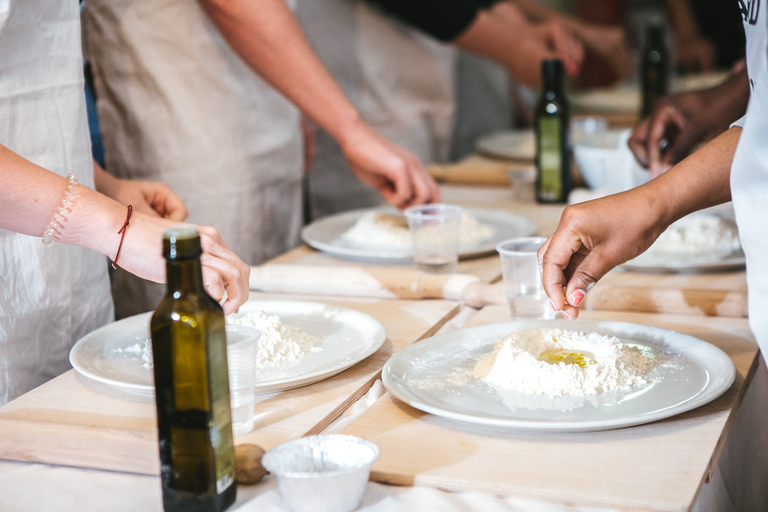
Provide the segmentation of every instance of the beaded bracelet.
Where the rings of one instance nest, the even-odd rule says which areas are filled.
[[[47,246],[54,240],[58,241],[61,236],[61,230],[68,219],[67,215],[71,213],[72,207],[74,207],[77,201],[74,197],[75,189],[79,182],[75,174],[69,174],[66,178],[68,183],[60,201],[59,206],[48,227],[42,236],[42,243]]]

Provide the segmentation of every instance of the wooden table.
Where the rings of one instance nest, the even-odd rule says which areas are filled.
[[[617,319],[658,325],[698,336],[723,348],[731,356],[738,371],[737,382],[725,395],[706,406],[673,418],[643,426],[593,434],[535,435],[496,432],[459,425],[420,412],[385,396],[345,428],[345,432],[370,438],[383,448],[382,457],[374,467],[374,481],[475,492],[473,503],[484,503],[489,495],[500,494],[532,504],[557,504],[577,510],[594,506],[602,509],[687,510],[715,465],[752,375],[757,349],[740,309],[717,306],[747,296],[743,272],[712,275],[650,275],[613,272],[590,292],[583,317]],[[150,400],[121,393],[85,379],[72,370],[0,408],[0,510],[14,510],[14,502],[4,502],[2,496],[37,485],[56,490],[63,500],[78,500],[88,495],[88,482],[97,482],[99,500],[56,507],[54,498],[43,495],[32,509],[101,510],[108,502],[110,510],[160,510],[158,464],[153,404]],[[255,408],[256,430],[236,441],[256,443],[268,448],[287,440],[322,431],[370,389],[389,355],[442,329],[474,325],[507,319],[504,307],[491,305],[477,311],[452,300],[399,300],[306,296],[279,296],[290,299],[321,301],[359,310],[380,320],[387,330],[387,343],[379,352],[337,376],[311,386],[261,397]],[[511,202],[509,187],[490,186],[443,185],[444,201],[500,208],[526,213],[544,234],[555,227],[562,208]],[[358,262],[344,261],[301,247],[276,259],[273,263],[324,266],[360,266]],[[493,256],[460,262],[459,270],[490,284],[500,278],[498,258]],[[240,489],[238,504],[248,509],[248,499],[256,496],[264,510],[278,510],[272,479],[263,485]],[[372,492],[398,493],[396,489],[371,485]]]

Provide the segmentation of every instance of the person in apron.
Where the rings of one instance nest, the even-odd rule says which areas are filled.
[[[455,49],[411,28],[357,0],[302,1],[297,7],[297,17],[314,49],[365,120],[390,140],[414,154],[425,164],[447,160],[454,117],[454,83]],[[336,212],[379,205],[383,202],[376,190],[359,181],[349,179],[350,171],[340,147],[333,138],[320,131],[316,135],[314,161],[307,176],[309,219],[313,220]]]
[[[174,188],[189,209],[189,221],[217,226],[233,251],[254,266],[297,245],[302,221],[302,141],[297,106],[344,147],[345,156],[358,178],[375,187],[386,200],[399,207],[438,199],[438,188],[416,157],[392,144],[365,124],[311,50],[284,0],[266,0],[257,4],[245,1],[131,0],[87,0],[86,25],[97,96],[97,107],[103,131],[107,170],[121,177],[158,179]],[[163,291],[123,273],[116,273],[112,282],[118,318],[154,308]]]
[[[166,188],[148,183],[131,184],[107,176],[92,163],[84,97],[79,12],[76,2],[54,2],[39,0],[1,0],[0,7],[0,117],[0,201],[0,405],[69,369],[69,350],[80,337],[114,319],[105,254],[125,268],[148,279],[163,281],[165,266],[161,251],[162,231],[178,222],[139,211],[153,208],[143,197],[167,194]],[[230,303],[224,307],[231,312],[247,298],[248,267],[229,251],[213,229],[199,228],[210,242],[207,283],[212,293],[223,296],[225,285]],[[112,196],[131,200],[137,208],[123,234],[117,233],[127,218],[127,207],[92,189],[95,185]],[[66,217],[52,238],[58,242],[44,245],[39,237],[47,231],[56,212]],[[180,211],[171,194],[154,206],[161,211]],[[70,183],[62,176],[76,174],[78,184]],[[60,207],[63,197],[70,198],[68,209]]]

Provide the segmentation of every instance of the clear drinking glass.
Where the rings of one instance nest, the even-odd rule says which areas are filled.
[[[236,437],[252,431],[254,423],[255,385],[257,344],[261,335],[260,331],[251,327],[232,325],[226,325],[226,332],[228,366],[233,435]]]
[[[500,256],[502,268],[505,291],[509,308],[510,318],[515,319],[530,318],[553,319],[555,315],[544,290],[541,278],[537,255],[538,250],[547,239],[542,237],[526,237],[506,240],[497,245],[496,249]]]
[[[412,237],[413,257],[417,269],[432,273],[455,273],[458,261],[460,221],[462,210],[459,206],[438,203],[414,206],[404,210]]]

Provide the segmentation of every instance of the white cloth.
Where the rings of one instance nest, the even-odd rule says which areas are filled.
[[[764,357],[768,357],[768,316],[764,313],[768,302],[768,231],[765,224],[765,206],[768,201],[768,146],[765,141],[768,130],[768,14],[764,2],[747,2],[747,13],[743,16],[747,43],[746,61],[751,88],[751,95],[739,143],[734,158],[731,173],[731,190],[741,241],[746,257],[750,325],[760,346]]]
[[[305,0],[297,4],[297,16],[314,49],[365,121],[389,140],[417,156],[422,162],[445,161],[448,157],[454,114],[454,85],[455,51],[450,47],[419,33],[357,0]],[[383,200],[377,191],[353,178],[339,146],[326,133],[318,131],[316,142],[316,157],[308,177],[310,214],[313,219],[340,211],[380,204]]]
[[[107,170],[119,177],[158,180],[166,183],[184,200],[189,212],[188,222],[216,227],[232,251],[250,265],[256,265],[297,245],[302,218],[301,183],[303,156],[298,110],[252,71],[231,48],[197,2],[185,0],[87,0],[86,25],[97,96],[97,106],[104,140]],[[164,288],[121,272],[114,275],[113,286],[118,318],[155,308]]]
[[[93,187],[93,172],[84,96],[78,3],[40,0],[2,0],[0,7],[0,143],[32,162],[63,176],[72,173],[77,175],[81,186]],[[55,243],[45,247],[38,238],[0,230],[0,405],[69,369],[68,352],[77,339],[111,320],[113,315],[107,272],[107,261],[103,256],[85,249]]]

